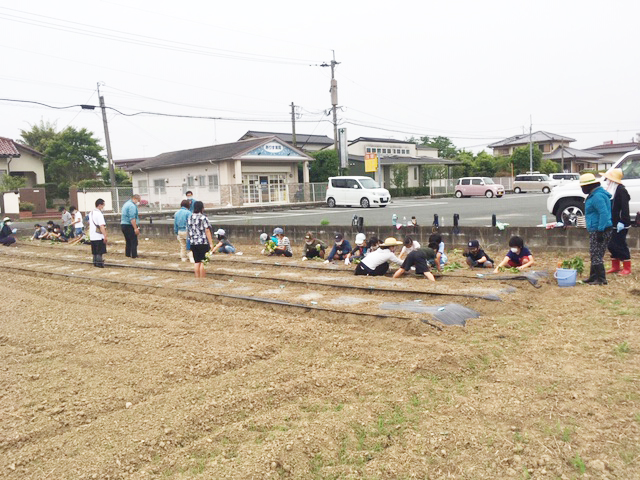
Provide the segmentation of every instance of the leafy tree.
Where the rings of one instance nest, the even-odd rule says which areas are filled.
[[[457,154],[456,159],[457,161],[462,162],[462,165],[453,167],[453,176],[456,178],[461,177],[470,176],[474,175],[474,157],[473,153],[462,150]]]
[[[26,178],[21,176],[12,176],[7,174],[3,174],[0,178],[0,191],[3,192],[15,191],[26,186]]]
[[[23,130],[20,131],[22,139],[18,139],[18,143],[28,146],[44,154],[48,146],[59,134],[56,130],[56,123],[45,122],[41,120],[39,125],[31,125],[31,130],[27,131]]]
[[[560,172],[560,166],[558,162],[551,160],[543,160],[540,166],[540,172],[546,174],[556,173]]]
[[[473,164],[475,171],[475,175],[479,176],[483,176],[490,177],[494,176],[497,170],[497,163],[495,157],[489,154],[482,150],[475,158]]]
[[[310,175],[310,182],[327,182],[329,177],[338,175],[339,171],[340,163],[337,152],[334,150],[322,150],[317,152],[313,152],[310,154],[315,160],[311,162]]]
[[[393,183],[397,189],[407,188],[408,184],[408,165],[404,164],[397,164],[392,166],[392,171]]]
[[[530,168],[530,159],[529,146],[523,146],[515,149],[511,157],[512,162],[514,167],[514,171],[516,175],[524,172],[528,172]],[[533,171],[539,171],[543,154],[535,144],[533,147]]]
[[[447,174],[447,167],[431,165],[421,166],[421,186],[429,186],[432,179],[439,179],[446,178]]]
[[[115,178],[117,186],[131,186],[132,184],[131,178],[128,173],[124,170],[119,168],[115,168]],[[108,166],[101,169],[101,177],[104,183],[110,185],[110,177],[109,170]]]
[[[435,137],[424,136],[420,138],[420,145],[430,146],[438,149],[438,155],[442,158],[455,158],[458,152],[458,150],[448,137],[439,136]]]

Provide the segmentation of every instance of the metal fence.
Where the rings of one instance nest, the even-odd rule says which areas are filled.
[[[287,184],[273,183],[272,184],[230,185],[220,185],[200,187],[196,186],[190,187],[171,185],[151,186],[144,189],[130,186],[113,188],[109,187],[90,188],[78,190],[76,199],[71,199],[72,202],[77,201],[77,207],[82,213],[94,209],[95,200],[102,198],[105,202],[105,211],[119,213],[126,201],[130,199],[133,194],[139,194],[141,198],[141,211],[159,212],[174,210],[179,208],[181,201],[186,198],[186,191],[191,191],[195,199],[204,202],[205,206],[210,207],[285,204],[291,204],[305,202],[324,202],[328,183],[291,183]]]
[[[430,191],[431,195],[438,195],[453,194],[455,191],[455,187],[457,183],[457,179],[432,179],[430,182]],[[494,183],[503,185],[506,191],[512,190],[513,186],[513,177],[491,177]]]

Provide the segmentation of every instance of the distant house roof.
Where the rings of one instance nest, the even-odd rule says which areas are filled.
[[[582,159],[587,160],[596,161],[604,157],[598,153],[590,152],[586,151],[568,147],[561,147],[556,149],[550,153],[543,154],[543,158],[546,160],[553,160],[572,159]]]
[[[33,148],[23,144],[16,142],[15,143],[15,144],[19,151],[23,151],[31,154],[37,156],[42,157],[45,155],[44,154],[38,151]]]
[[[238,158],[256,148],[278,139],[274,136],[270,137],[256,138],[230,143],[197,148],[165,153],[146,159],[146,160],[128,168],[129,170],[150,169],[155,169],[211,162]],[[300,161],[300,157],[304,157],[309,160],[314,160],[299,149],[287,146],[300,156],[294,158],[280,157],[266,157],[273,160],[282,161]]]
[[[136,165],[145,161],[149,159],[149,157],[143,157],[139,158],[123,159],[114,160],[114,165],[118,168],[125,169],[125,170],[132,166]]]
[[[462,162],[450,159],[430,157],[426,156],[411,157],[392,155],[390,156],[386,156],[379,158],[379,161],[382,166],[403,164],[410,165],[432,165],[449,166],[462,165]],[[349,155],[349,160],[352,161],[364,162],[364,156],[353,155]]]
[[[640,143],[636,142],[628,142],[630,143],[604,144],[595,146],[584,149],[585,150],[600,153],[607,154],[626,153],[632,151],[636,149],[640,149]]]
[[[383,143],[404,144],[414,144],[414,142],[408,141],[398,140],[387,138],[363,137],[359,137],[356,139],[349,142],[349,146],[359,142],[372,142]]]
[[[16,157],[20,157],[20,153],[17,148],[17,144],[12,140],[4,137],[0,137],[0,158]]]
[[[575,139],[568,137],[543,131],[538,131],[531,134],[523,134],[510,137],[488,145],[489,148],[494,148],[502,146],[506,146],[521,145],[529,143],[541,143],[555,141],[571,143],[576,141]]]
[[[302,148],[307,144],[313,144],[329,146],[334,144],[334,140],[326,135],[296,134],[296,143],[297,147]],[[239,139],[240,141],[252,138],[274,137],[274,136],[289,144],[293,144],[293,135],[290,133],[266,132],[252,131],[248,131]]]

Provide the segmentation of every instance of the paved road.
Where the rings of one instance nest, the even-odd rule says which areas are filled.
[[[288,225],[319,225],[322,220],[328,220],[331,225],[350,225],[354,215],[362,216],[366,225],[382,226],[391,224],[392,213],[397,213],[400,223],[405,215],[408,220],[415,215],[420,225],[431,225],[436,212],[448,227],[453,224],[453,214],[459,213],[461,226],[480,226],[491,225],[491,215],[496,213],[498,221],[515,226],[534,226],[541,223],[542,215],[547,214],[549,221],[555,221],[546,210],[547,194],[532,194],[508,195],[502,198],[486,198],[482,197],[458,199],[454,198],[432,199],[397,199],[385,208],[330,208],[326,207],[302,210],[288,210],[276,212],[266,212],[238,215],[213,215],[209,217],[213,225],[236,224],[271,225],[279,224]]]

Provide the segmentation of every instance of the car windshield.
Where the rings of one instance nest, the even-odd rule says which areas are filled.
[[[365,178],[363,179],[359,179],[359,181],[365,189],[375,189],[380,188],[380,187],[377,182],[370,178]]]
[[[492,179],[487,177],[483,177],[483,182],[484,180],[485,185],[490,185],[494,184],[494,183]]]
[[[544,174],[545,175],[541,175],[542,179],[542,181],[549,181],[550,179],[548,175]]]

